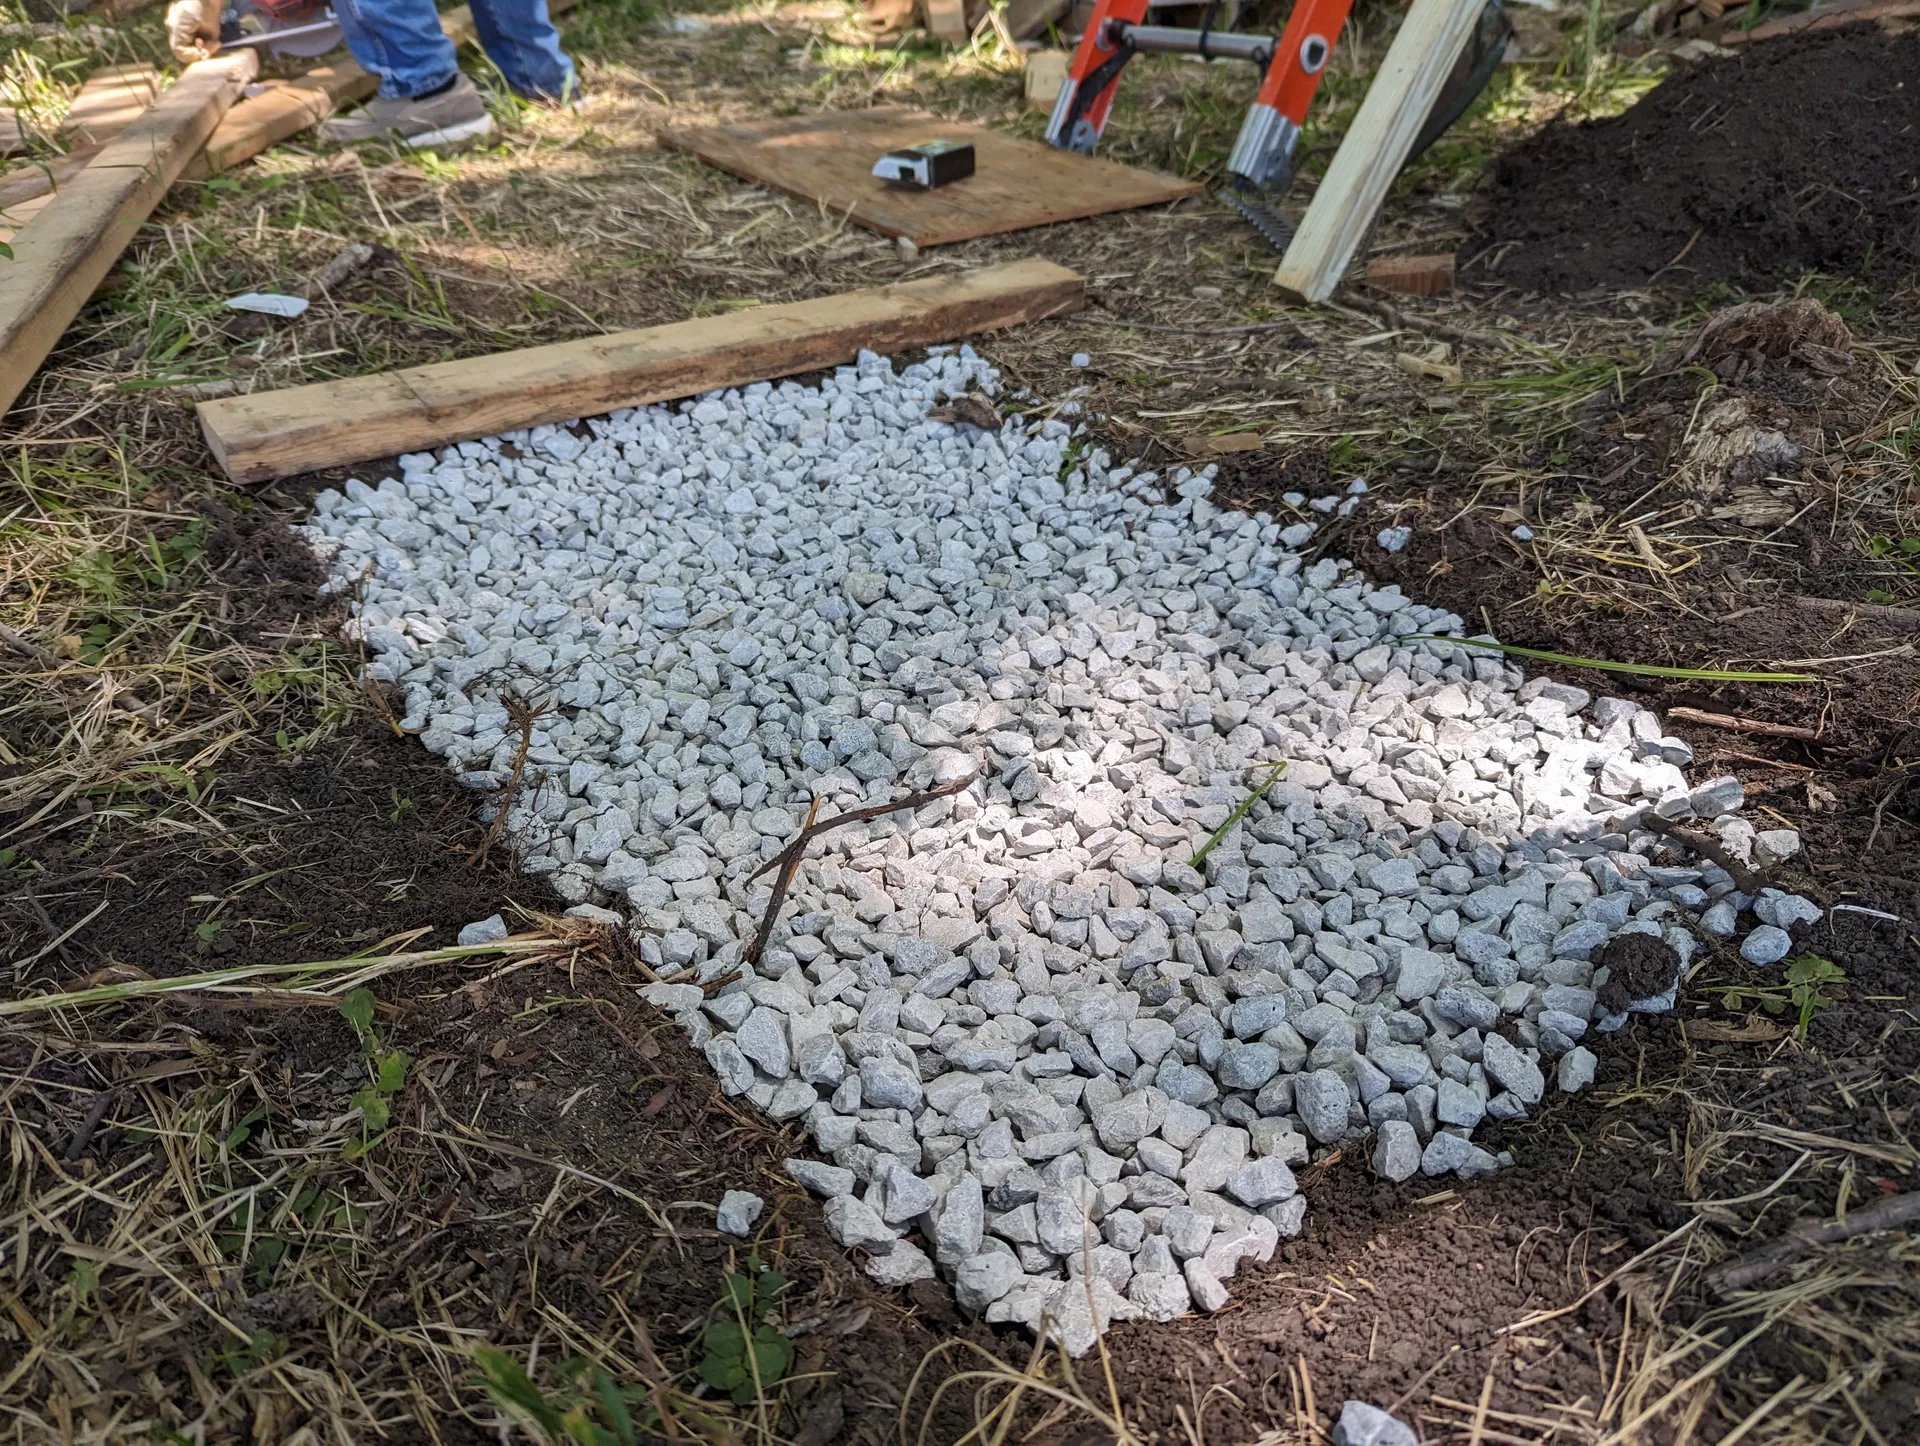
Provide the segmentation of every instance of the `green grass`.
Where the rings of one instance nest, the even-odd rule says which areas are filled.
[[[1398,643],[1429,642],[1445,643],[1560,665],[1638,676],[1703,681],[1792,684],[1819,682],[1818,674],[1772,671],[1748,671],[1646,664],[1599,659],[1484,640],[1441,635],[1411,635],[1394,640]]]

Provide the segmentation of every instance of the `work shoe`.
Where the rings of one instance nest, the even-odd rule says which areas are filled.
[[[321,126],[324,138],[341,144],[355,144],[388,139],[415,149],[434,149],[482,137],[493,131],[494,123],[477,88],[463,73],[445,90],[430,96],[408,99],[376,99],[345,116],[328,120]]]

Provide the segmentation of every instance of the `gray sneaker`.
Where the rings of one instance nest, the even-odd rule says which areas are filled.
[[[450,88],[434,96],[414,99],[376,99],[345,116],[327,120],[322,127],[323,138],[340,144],[356,144],[378,140],[390,140],[416,149],[435,149],[489,135],[495,125],[476,86],[462,73]]]

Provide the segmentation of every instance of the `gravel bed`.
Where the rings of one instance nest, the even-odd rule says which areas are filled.
[[[1077,1354],[1111,1321],[1219,1309],[1233,1275],[1303,1227],[1295,1169],[1334,1147],[1364,1150],[1384,1178],[1483,1174],[1502,1164],[1473,1134],[1594,1079],[1593,1041],[1637,1011],[1668,1008],[1699,935],[1741,932],[1756,962],[1782,957],[1814,905],[1770,890],[1757,899],[1641,822],[1650,808],[1762,863],[1790,855],[1798,839],[1742,821],[1737,781],[1688,781],[1689,748],[1636,704],[1525,676],[1495,653],[1416,637],[1460,633],[1463,624],[1333,560],[1303,561],[1314,517],[1364,504],[1362,484],[1281,520],[1213,506],[1208,474],[1159,476],[1114,463],[1066,419],[1011,416],[999,432],[925,416],[947,394],[998,390],[994,371],[964,347],[903,368],[870,356],[815,385],[766,385],[402,458],[400,477],[318,496],[309,535],[354,601],[373,676],[403,693],[407,724],[494,807],[521,744],[507,702],[541,705],[507,827],[524,863],[585,914],[630,923],[659,982],[643,990],[702,1048],[726,1091],[809,1131],[819,1158],[789,1161],[791,1177],[821,1197],[828,1229],[889,1285],[944,1274],[965,1309],[1053,1333]],[[763,961],[743,966],[771,884],[747,878],[788,843],[817,798],[826,816],[978,772],[978,784],[929,806],[831,832],[812,845]],[[1281,776],[1195,868],[1200,848],[1282,759]],[[729,1228],[751,1229],[750,1211],[729,1197]]]

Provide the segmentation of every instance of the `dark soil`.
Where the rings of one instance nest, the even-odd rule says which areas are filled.
[[[1534,292],[1581,292],[1596,288],[1699,287],[1715,281],[1750,288],[1805,272],[1907,274],[1920,262],[1920,36],[1855,25],[1828,33],[1771,39],[1673,74],[1621,116],[1585,123],[1553,122],[1503,154],[1479,187],[1477,233],[1460,251],[1466,277]]]

